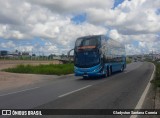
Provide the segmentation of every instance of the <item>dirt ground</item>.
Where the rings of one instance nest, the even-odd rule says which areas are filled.
[[[53,75],[46,75],[30,74],[22,74],[12,73],[4,72],[0,71],[0,91],[5,90],[16,88],[24,86],[33,85],[31,84],[39,83],[45,81],[47,80],[45,79],[52,79],[57,77],[59,76]],[[15,67],[16,65],[23,64],[29,64],[33,65],[44,64],[59,64],[62,62],[56,61],[23,61],[19,60],[13,61],[14,60],[8,61],[9,60],[3,61],[0,60],[0,70],[5,69],[3,68]]]

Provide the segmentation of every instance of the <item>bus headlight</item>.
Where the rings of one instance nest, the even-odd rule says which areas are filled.
[[[74,66],[74,70],[77,70],[77,67]]]
[[[102,69],[102,66],[100,66],[94,70],[94,72],[98,71]]]

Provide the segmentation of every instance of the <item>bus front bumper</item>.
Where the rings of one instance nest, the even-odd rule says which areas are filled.
[[[102,71],[102,67],[99,63],[99,65],[93,67],[87,68],[82,68],[74,67],[75,69],[74,68],[75,76],[84,76],[88,77],[99,76],[103,75]]]

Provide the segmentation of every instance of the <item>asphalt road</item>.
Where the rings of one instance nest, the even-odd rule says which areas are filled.
[[[109,77],[105,78],[101,78],[89,79],[85,80],[80,77],[68,76],[70,77],[55,79],[47,83],[30,87],[23,90],[14,90],[7,93],[7,91],[4,93],[0,93],[0,109],[32,109],[30,108],[43,109],[134,109],[138,102],[142,94],[148,83],[154,68],[153,64],[145,62],[136,62],[128,65],[125,71],[121,73],[117,73]],[[53,117],[52,115],[47,117]],[[92,115],[87,117],[93,117]],[[61,117],[59,116],[53,116],[56,117]],[[66,115],[62,117],[67,117]],[[67,116],[70,117],[72,116]]]

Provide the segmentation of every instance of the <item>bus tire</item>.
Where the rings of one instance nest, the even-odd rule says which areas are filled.
[[[110,76],[112,72],[111,73],[111,68],[108,67],[107,70],[107,76],[109,77]]]
[[[112,76],[112,67],[110,67],[111,74]]]
[[[121,68],[121,72],[125,71],[124,70],[124,64]]]
[[[103,78],[107,77],[107,69],[103,69],[103,72],[106,73],[102,75]]]

